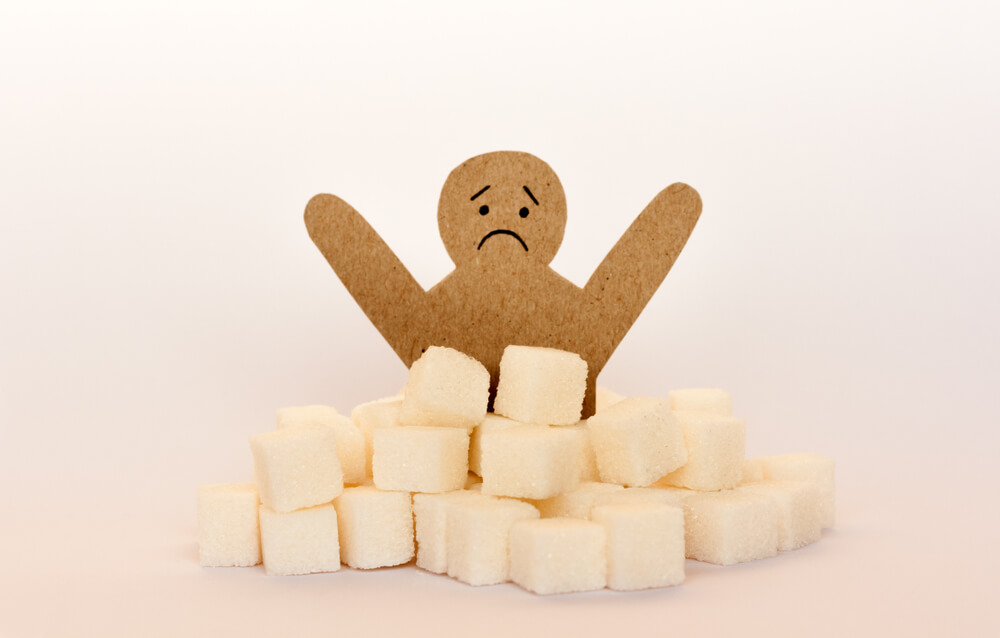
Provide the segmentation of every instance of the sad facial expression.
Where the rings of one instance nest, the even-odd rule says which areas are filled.
[[[482,257],[509,259],[531,258],[547,265],[554,257],[562,240],[566,219],[565,195],[557,176],[547,164],[530,154],[511,152],[497,152],[474,157],[453,170],[442,189],[438,214],[440,233],[450,256],[457,266]]]

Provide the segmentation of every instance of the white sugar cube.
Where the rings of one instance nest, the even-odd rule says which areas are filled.
[[[675,411],[693,411],[706,412],[720,416],[732,416],[732,401],[729,393],[721,389],[699,388],[671,390],[668,394],[671,409]]]
[[[340,538],[341,560],[349,566],[360,569],[370,569],[407,563],[414,557],[414,540],[412,506],[410,494],[406,492],[383,491],[371,486],[358,486],[344,489],[343,493],[335,500]]]
[[[579,479],[581,482],[588,481],[600,481],[600,475],[597,465],[595,451],[590,436],[586,421],[582,421],[576,424],[568,426],[559,426],[565,429],[580,430],[582,443],[580,450],[580,470]]]
[[[672,414],[666,401],[658,398],[630,397],[609,407],[586,421],[602,481],[633,486],[648,486],[685,463],[687,455],[682,429]]]
[[[345,484],[359,484],[366,479],[365,456],[365,442],[363,434],[350,418],[339,414],[334,407],[318,405],[281,408],[277,412],[277,430],[292,427],[330,427],[334,432],[337,444],[338,455]]]
[[[267,575],[294,575],[336,571],[340,569],[340,558],[337,516],[332,503],[290,512],[277,512],[261,504],[259,512],[264,565]]]
[[[625,487],[614,484],[595,482],[582,482],[576,489],[548,499],[533,501],[534,505],[538,508],[543,518],[566,517],[590,520],[595,507],[612,504],[663,504],[681,507],[683,502],[680,492],[688,492],[679,488]]]
[[[680,488],[634,487],[629,487],[619,491],[602,497],[599,504],[660,504],[683,507],[683,499]]]
[[[481,445],[481,436],[486,432],[520,426],[524,424],[494,413],[488,413],[482,422],[472,430],[469,449],[469,467],[470,471],[481,476],[481,460],[482,456]]]
[[[338,457],[335,434],[331,428],[311,428],[288,428],[251,436],[250,444],[254,459],[255,477],[262,503],[277,512],[285,512],[330,502],[339,495],[343,488],[343,476]]]
[[[743,462],[745,457],[746,425],[744,420],[732,417],[714,415],[706,412],[673,412],[682,427],[687,453],[687,463],[664,478],[666,484],[702,491],[716,491],[736,487],[741,482]]]
[[[565,518],[547,518],[543,519],[521,521],[514,524],[510,533],[510,579],[522,587],[537,594],[553,594],[602,589],[606,585],[607,565],[606,549],[607,536],[603,526],[595,522]]]
[[[763,457],[759,459],[763,465],[765,478],[779,480],[799,480],[812,482],[817,485],[820,495],[820,512],[821,522],[824,529],[832,527],[835,519],[835,464],[833,459],[810,453],[799,453]]]
[[[761,458],[754,458],[752,459],[745,459],[742,464],[741,479],[741,483],[744,483],[760,481],[765,479],[764,469],[764,465]]]
[[[366,466],[365,443],[363,433],[355,426],[350,418],[340,415],[334,423],[333,428],[337,442],[338,457],[342,470],[344,483],[352,485],[363,483],[367,477]]]
[[[760,559],[776,555],[778,550],[778,511],[774,500],[769,497],[736,490],[692,494],[684,500],[685,518],[685,545],[687,558],[721,565],[728,565]]]
[[[490,585],[505,582],[509,579],[509,541],[511,527],[519,521],[539,518],[538,511],[530,504],[513,499],[494,498],[481,495],[477,498],[454,499],[449,503],[446,522],[447,566],[448,575],[470,585]]]
[[[522,422],[552,425],[570,425],[580,421],[587,382],[587,363],[577,354],[549,348],[509,345],[505,349],[500,362],[499,378],[494,408],[497,413]]]
[[[659,503],[636,503],[594,507],[591,520],[604,526],[607,534],[608,588],[625,591],[676,585],[683,581],[685,575],[684,512],[680,507]]]
[[[376,487],[383,490],[417,492],[444,492],[463,489],[468,478],[469,434],[465,429],[415,426],[400,426],[402,427],[376,429],[373,433],[373,479]]]
[[[548,498],[575,488],[579,482],[581,451],[583,440],[582,430],[534,425],[516,427],[487,432],[481,438],[481,453],[482,491],[486,494],[534,499]]]
[[[483,496],[478,490],[463,490],[445,493],[418,493],[413,495],[414,526],[416,541],[416,566],[434,573],[442,574],[447,572],[447,516],[450,503],[458,499],[469,498],[490,500],[494,497]]]
[[[595,392],[595,412],[600,412],[614,404],[619,402],[626,397],[606,388],[597,385]]]
[[[252,566],[261,563],[261,553],[258,514],[259,497],[256,485],[251,483],[202,485],[198,488],[197,509],[200,565],[211,567]]]
[[[399,419],[401,425],[472,428],[483,421],[487,411],[490,381],[489,373],[480,362],[454,349],[431,345],[411,367],[405,387]]]
[[[767,480],[760,482],[748,483],[738,489],[749,493],[765,495],[773,499],[777,506],[778,516],[778,551],[787,551],[794,550],[812,543],[820,539],[822,528],[819,509],[820,493],[816,484],[804,481],[782,481]]]
[[[329,426],[335,417],[340,416],[335,407],[323,405],[309,405],[280,408],[276,412],[276,429],[283,429],[289,427],[318,426]]]
[[[674,498],[676,498],[678,503],[682,503],[688,496],[699,493],[699,492],[685,488],[667,485],[665,483],[663,478],[661,480],[648,487],[670,494]]]
[[[351,419],[361,432],[364,438],[365,452],[365,470],[367,478],[372,476],[373,433],[375,429],[387,427],[397,427],[399,423],[399,415],[401,408],[402,400],[389,398],[374,401],[358,405],[352,410]]]
[[[550,498],[533,502],[543,518],[563,517],[583,519],[589,519],[592,510],[595,505],[604,503],[609,494],[624,492],[624,488],[619,485],[588,481],[582,482],[574,489]]]

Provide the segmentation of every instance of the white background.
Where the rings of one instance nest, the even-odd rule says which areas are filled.
[[[504,633],[723,635],[995,635],[1000,427],[998,313],[1000,21],[992,3],[654,3],[505,3],[287,3],[281,8],[243,3],[0,4],[0,598],[0,636],[330,634],[345,628],[357,635]],[[703,216],[675,266],[598,381],[622,393],[664,396],[670,388],[708,385],[728,388],[748,426],[748,455],[812,450],[838,460],[838,526],[817,545],[767,561],[724,569],[690,562],[683,587],[628,595],[609,592],[540,598],[509,585],[476,589],[411,568],[270,579],[259,569],[208,570],[197,567],[195,487],[203,483],[247,480],[252,467],[246,436],[272,427],[275,408],[310,402],[350,406],[398,390],[406,372],[307,238],[301,213],[312,194],[335,192],[363,213],[426,288],[451,269],[435,227],[438,192],[449,171],[467,157],[502,148],[535,153],[558,171],[567,193],[570,220],[554,269],[581,285],[649,198],[675,180],[694,185],[704,200]]]

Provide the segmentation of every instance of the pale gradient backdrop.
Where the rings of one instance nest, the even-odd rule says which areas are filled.
[[[662,635],[997,635],[1000,625],[992,609],[1000,561],[996,455],[1000,448],[1000,293],[999,11],[990,3],[622,3],[614,10],[592,2],[502,2],[474,8],[471,3],[286,3],[281,9],[244,2],[0,4],[0,466],[0,636],[329,635],[343,628],[360,635],[456,635],[481,622],[474,635]],[[648,200],[674,180],[694,185],[704,200],[703,216],[671,273],[605,369],[598,383],[625,394],[659,395],[686,386],[724,386],[748,423],[748,454],[814,451],[838,460],[839,525],[816,545],[766,561],[725,569],[688,562],[688,580],[679,588],[626,595],[608,592],[540,599],[510,585],[476,589],[411,568],[270,579],[259,569],[202,570],[196,558],[195,487],[202,483],[246,480],[252,468],[247,436],[271,428],[276,407],[325,402],[342,409],[398,390],[406,372],[310,243],[301,218],[306,201],[317,192],[336,192],[363,213],[426,288],[451,269],[435,225],[438,191],[451,168],[470,156],[497,149],[526,150],[551,163],[566,187],[570,221],[554,269],[581,285]]]

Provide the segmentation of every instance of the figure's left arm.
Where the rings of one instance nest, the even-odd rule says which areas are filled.
[[[697,192],[686,184],[676,183],[662,190],[644,209],[600,264],[585,286],[584,291],[593,312],[590,324],[594,332],[592,339],[601,366],[612,353],[664,279],[684,246],[700,215],[702,204]]]

